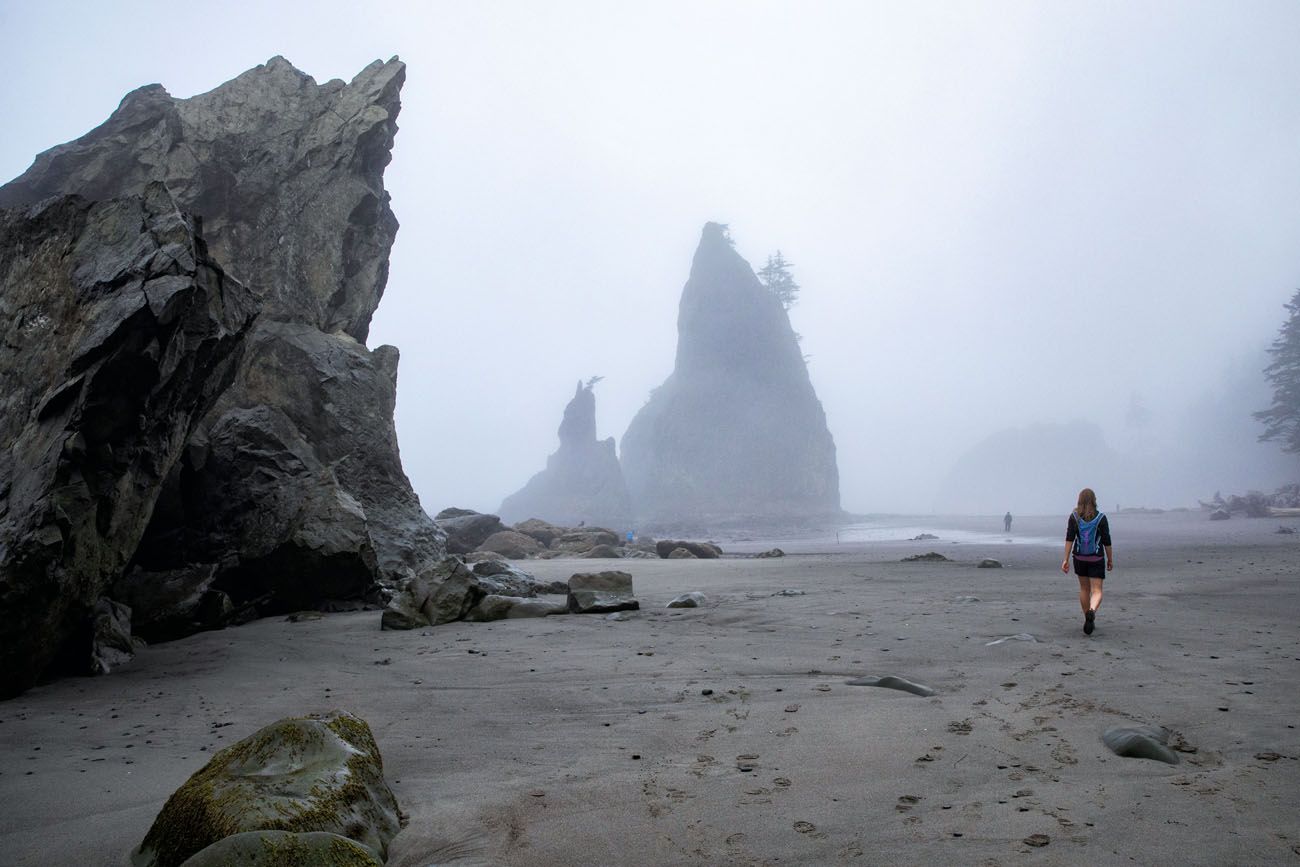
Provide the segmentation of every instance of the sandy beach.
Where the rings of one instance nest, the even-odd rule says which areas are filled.
[[[610,567],[632,572],[642,610],[621,621],[591,614],[381,633],[378,612],[331,614],[301,623],[275,618],[149,648],[108,678],[61,680],[0,704],[0,863],[7,865],[119,865],[144,835],[167,797],[217,750],[283,716],[346,708],[370,722],[408,825],[394,843],[390,864],[608,865],[613,864],[1300,864],[1300,536],[1275,532],[1295,519],[1208,521],[1199,513],[1112,516],[1117,558],[1094,636],[1082,634],[1075,579],[1059,572],[1064,517],[1018,518],[1009,538],[996,519],[892,519],[855,538],[719,539],[730,556],[781,545],[790,555],[780,559],[539,561],[522,564],[544,579]],[[1104,730],[1134,724],[1168,727],[1181,764],[1117,757],[1100,740]],[[933,697],[845,683],[853,677],[895,675],[933,687]],[[696,589],[709,597],[699,610],[665,609],[670,597]],[[932,549],[954,562],[904,563],[900,558]],[[940,537],[923,543],[891,538],[915,526]],[[1005,568],[975,568],[987,556]]]

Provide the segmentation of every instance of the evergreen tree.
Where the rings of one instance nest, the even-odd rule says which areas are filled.
[[[1273,403],[1270,408],[1254,413],[1255,418],[1264,424],[1265,430],[1259,437],[1261,441],[1277,440],[1281,442],[1283,451],[1300,454],[1300,290],[1297,290],[1290,302],[1284,306],[1290,313],[1280,330],[1279,335],[1268,351],[1273,361],[1263,370],[1274,391]]]
[[[778,299],[787,310],[796,302],[800,288],[791,275],[790,270],[794,265],[783,258],[782,252],[778,249],[774,255],[769,255],[765,265],[757,274],[761,281]]]

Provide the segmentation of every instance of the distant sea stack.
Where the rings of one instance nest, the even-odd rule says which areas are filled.
[[[108,121],[77,140],[42,153],[26,173],[0,189],[4,248],[0,253],[0,308],[22,310],[9,345],[29,347],[0,372],[24,387],[6,391],[0,472],[0,695],[17,692],[47,672],[83,667],[95,622],[122,621],[94,615],[110,600],[131,607],[131,623],[168,637],[342,598],[355,599],[412,577],[444,554],[443,535],[423,511],[401,467],[393,421],[398,353],[394,347],[366,348],[368,326],[384,290],[397,226],[382,179],[393,147],[405,68],[396,58],[367,66],[351,81],[317,82],[278,56],[207,93],[181,100],[154,84],[128,94]],[[84,201],[116,203],[88,209]]]
[[[800,346],[781,301],[761,283],[748,263],[736,252],[723,224],[706,223],[680,302],[675,369],[633,419],[622,440],[622,466],[639,519],[656,526],[681,521],[728,523],[747,520],[799,522],[832,518],[841,514],[835,445],[809,377]]]
[[[546,468],[532,477],[523,489],[506,498],[499,511],[504,522],[516,523],[533,517],[563,526],[575,526],[581,523],[619,528],[627,525],[632,516],[627,489],[616,453],[614,437],[598,440],[595,413],[594,380],[585,384],[579,380],[574,396],[566,406],[558,432],[560,443],[559,449],[548,457]]]

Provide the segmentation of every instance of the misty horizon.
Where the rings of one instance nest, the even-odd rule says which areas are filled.
[[[1226,14],[1210,3],[1117,8],[1008,6],[988,15],[969,5],[915,8],[717,4],[630,10],[575,3],[541,9],[390,8],[354,22],[344,6],[324,4],[320,20],[349,20],[348,28],[306,26],[288,10],[256,11],[254,29],[234,15],[203,23],[209,37],[184,57],[109,54],[122,10],[0,11],[8,45],[0,176],[19,175],[38,153],[93,129],[131,89],[157,81],[178,97],[205,91],[276,54],[317,79],[349,78],[372,59],[400,55],[410,70],[387,184],[400,224],[387,288],[367,343],[400,348],[397,425],[404,466],[428,513],[453,505],[491,512],[544,465],[575,380],[604,376],[596,392],[597,436],[621,439],[632,417],[673,368],[677,306],[701,225],[727,222],[739,253],[755,268],[779,247],[803,290],[790,315],[837,447],[843,508],[851,512],[943,512],[945,485],[962,459],[1004,432],[1094,424],[1116,466],[1080,466],[1044,491],[1022,483],[1040,476],[1032,467],[966,510],[982,513],[1065,511],[1080,486],[1094,485],[1106,506],[1194,506],[1196,499],[1294,481],[1295,460],[1262,443],[1251,413],[1269,402],[1262,366],[1299,278],[1300,115],[1291,83],[1300,79],[1300,8],[1263,2]],[[47,55],[76,58],[51,68]]]

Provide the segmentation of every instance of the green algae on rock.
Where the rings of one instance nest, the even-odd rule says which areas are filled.
[[[275,830],[261,830],[241,833],[226,837],[205,848],[184,862],[182,867],[379,867],[383,864],[370,849],[350,839],[328,832],[313,832],[299,833]]]
[[[389,842],[400,829],[399,808],[383,777],[382,759],[366,721],[347,712],[335,711],[328,714],[279,720],[220,752],[169,798],[141,845],[132,855],[133,867],[178,867],[192,856],[224,838],[250,831],[330,832],[356,841],[375,853],[382,862]]]

